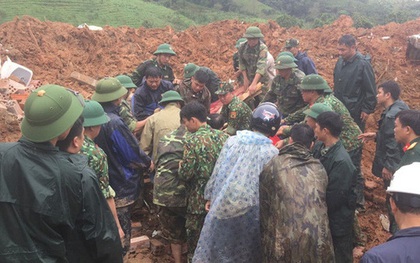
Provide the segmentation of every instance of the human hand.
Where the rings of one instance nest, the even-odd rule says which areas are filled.
[[[368,113],[362,112],[361,113],[360,118],[362,122],[365,122],[367,119],[369,115]]]
[[[210,209],[210,204],[211,204],[210,200],[208,200],[205,205],[205,209],[208,213]]]
[[[285,130],[290,128],[290,126],[286,125],[284,125],[280,127],[276,133],[276,135],[283,135],[285,131]]]
[[[384,180],[388,180],[388,181],[392,180],[393,175],[388,169],[384,167],[382,170],[382,177]]]
[[[279,140],[275,145],[276,148],[280,149],[284,147],[285,145],[284,140]]]
[[[376,133],[372,132],[368,132],[370,133],[364,133],[359,135],[358,138],[358,139],[362,139],[363,144],[364,143],[368,141],[372,141],[375,140],[376,136]]]

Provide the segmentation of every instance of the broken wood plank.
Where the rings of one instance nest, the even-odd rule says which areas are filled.
[[[91,85],[89,86],[95,87],[97,83],[97,80],[81,73],[75,71],[71,73],[70,77],[84,84]]]

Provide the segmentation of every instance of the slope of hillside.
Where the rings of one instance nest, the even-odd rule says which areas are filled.
[[[176,31],[170,27],[155,29],[120,27],[105,27],[103,31],[90,31],[86,29],[80,29],[68,24],[56,22],[42,22],[31,17],[25,17],[0,25],[0,57],[4,60],[7,54],[14,61],[32,69],[34,73],[34,79],[39,79],[46,83],[55,83],[78,90],[88,98],[94,91],[87,86],[81,85],[70,78],[71,72],[78,71],[97,79],[131,72],[141,61],[153,57],[152,53],[158,45],[164,42],[170,43],[178,55],[171,60],[176,76],[182,76],[183,64],[191,62],[212,68],[224,80],[233,79],[232,55],[235,51],[234,44],[250,24],[234,20],[227,20],[196,27],[191,27],[183,31]],[[320,73],[332,84],[332,73],[337,57],[337,40],[342,34],[351,33],[358,38],[360,52],[371,54],[373,66],[378,83],[391,79],[397,79],[402,88],[402,98],[413,108],[419,108],[420,98],[420,66],[406,62],[405,56],[407,36],[419,33],[420,19],[400,24],[392,23],[370,29],[354,28],[350,17],[342,16],[332,24],[310,30],[306,30],[295,27],[286,29],[271,21],[263,24],[254,24],[261,28],[270,51],[275,57],[281,51],[286,39],[292,37],[300,39],[302,48],[308,51],[309,56],[313,58]],[[370,170],[375,145],[371,143],[364,148],[363,171],[369,183],[367,211],[359,216],[363,230],[368,236],[368,248],[385,241],[389,234],[382,230],[379,221],[379,214],[384,212],[384,193],[381,182],[372,176]],[[12,121],[0,127],[0,141],[13,141],[19,137],[18,123]],[[368,121],[367,130],[375,130],[380,108]]]

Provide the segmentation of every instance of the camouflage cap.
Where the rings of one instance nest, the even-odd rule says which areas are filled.
[[[220,84],[218,89],[219,90],[215,91],[215,94],[219,95],[223,95],[233,91],[234,89],[233,85],[230,83],[224,82]]]
[[[162,54],[167,54],[174,55],[175,57],[176,53],[173,50],[171,46],[169,44],[165,43],[160,45],[159,45],[157,49],[153,54],[155,55]]]
[[[302,80],[300,87],[301,90],[330,90],[330,89],[327,82],[319,75],[317,74],[312,74],[305,76]]]
[[[299,40],[291,38],[292,39],[289,39],[286,41],[285,48],[290,48],[295,47],[299,45]]]
[[[284,52],[280,52],[276,59],[276,61],[279,57],[284,55],[289,56],[292,58],[293,58],[294,63],[295,62],[298,61],[293,54],[294,53],[292,53],[289,51],[282,51]]]
[[[295,64],[294,59],[287,55],[282,55],[284,56],[280,56],[276,59],[274,68],[277,69],[283,69],[296,68],[298,67],[296,63]]]
[[[101,125],[108,122],[110,119],[104,111],[103,107],[96,101],[90,100],[86,100],[85,102],[85,106],[83,112],[84,121],[83,126],[85,127],[89,127]]]
[[[185,65],[184,70],[184,79],[191,78],[200,67],[196,65],[193,63],[189,63]]]
[[[83,97],[76,92],[57,85],[44,85],[32,91],[25,103],[24,110],[25,115],[22,122],[21,127],[22,134],[31,141],[36,142],[45,142],[57,137],[63,133],[72,126],[77,119],[81,116],[83,110],[84,102]]]
[[[264,36],[259,28],[255,26],[252,26],[247,28],[245,34],[244,33],[243,38],[263,38]]]
[[[125,88],[137,88],[137,86],[135,85],[130,77],[126,75],[120,75],[116,77]]]
[[[118,81],[118,79],[110,77],[107,77],[102,79],[97,83],[94,94],[92,96],[92,100],[94,100],[100,102],[110,102],[116,100],[120,98],[127,93],[127,89]]]
[[[324,112],[328,112],[333,110],[327,105],[322,103],[315,103],[308,109],[303,112],[306,115],[315,119],[320,115],[318,114],[320,114]]]

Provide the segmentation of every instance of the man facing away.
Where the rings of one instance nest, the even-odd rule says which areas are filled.
[[[280,149],[279,155],[273,158],[265,167],[260,177],[260,218],[262,245],[262,262],[266,263],[277,262],[334,262],[334,253],[328,218],[326,197],[328,177],[323,165],[311,155],[310,151],[314,138],[314,131],[306,124],[296,124],[291,131],[290,144]]]
[[[179,179],[185,181],[187,201],[186,224],[188,251],[188,260],[191,261],[199,238],[206,214],[204,192],[206,184],[212,174],[214,166],[222,148],[224,143],[229,136],[221,131],[212,129],[206,122],[207,118],[207,110],[201,103],[194,101],[185,105],[181,110],[180,115],[182,122],[190,133],[186,137],[184,145],[184,149],[183,158],[179,168]]]
[[[337,62],[334,69],[334,95],[346,106],[354,120],[359,126],[362,132],[364,133],[365,123],[369,114],[373,113],[376,105],[376,94],[375,75],[369,60],[356,50],[356,39],[351,35],[343,35],[338,41],[338,49],[340,57]]]
[[[363,263],[397,263],[420,262],[420,191],[419,187],[420,181],[419,173],[420,167],[420,162],[414,162],[414,163],[404,166],[396,171],[387,190],[388,195],[390,195],[390,205],[396,221],[400,229],[385,243],[371,249],[365,253],[360,262]]]
[[[300,43],[299,40],[293,38],[286,41],[285,50],[290,51],[296,59],[296,64],[298,65],[298,69],[299,69],[305,73],[305,75],[314,74],[318,74],[314,63],[310,57],[309,58],[306,52],[302,52],[299,47]]]
[[[22,138],[16,143],[0,143],[0,262],[122,262],[121,244],[113,217],[108,205],[101,192],[95,174],[87,166],[87,160],[76,162],[58,151],[55,143],[66,138],[71,128],[83,111],[83,98],[59,85],[44,85],[31,92],[25,104],[25,116],[21,124]]]

